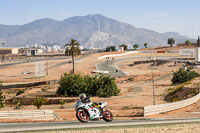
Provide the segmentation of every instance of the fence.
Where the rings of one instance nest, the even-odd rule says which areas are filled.
[[[144,106],[144,116],[156,114],[170,111],[185,107],[190,105],[194,103],[200,99],[200,93],[198,94],[197,95],[193,97],[182,101],[170,103],[164,104],[154,105],[148,106]]]
[[[0,119],[21,119],[36,120],[61,120],[62,118],[57,115],[53,110],[31,110],[29,111],[0,111]]]

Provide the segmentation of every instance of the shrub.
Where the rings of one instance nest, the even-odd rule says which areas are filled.
[[[37,109],[40,109],[41,106],[45,104],[46,104],[47,101],[48,100],[42,97],[36,97],[33,102],[33,105],[37,107]]]
[[[99,76],[97,81],[97,85],[96,89],[97,87],[97,93],[96,91],[97,96],[101,97],[105,97],[116,96],[118,95],[120,91],[117,87],[116,82],[115,84],[115,79],[111,77],[112,76],[105,74],[103,74]]]
[[[133,81],[135,79],[131,77],[127,79],[130,81]]]
[[[22,105],[20,101],[21,100],[16,100],[15,103],[16,106],[15,109],[21,109]]]
[[[63,107],[65,103],[65,101],[63,100],[59,100],[60,106],[61,104],[61,109],[65,108]]]
[[[192,70],[191,69],[191,68],[185,70],[184,68],[180,68],[178,71],[173,73],[173,77],[171,81],[172,81],[172,84],[178,84],[186,82],[194,78],[199,76],[200,75],[196,72]]]
[[[83,77],[79,74],[64,74],[63,78],[62,76],[59,82],[60,85],[56,93],[59,95],[70,96],[77,96],[81,93],[83,93],[85,88],[86,88],[86,84],[84,78],[85,77]]]
[[[1,95],[3,94],[1,90],[2,89],[2,85],[0,80],[0,109],[5,107],[5,96]]]
[[[70,96],[77,96],[81,93],[85,93],[88,95],[92,96],[107,97],[114,96],[118,95],[120,91],[117,87],[116,82],[115,84],[115,79],[111,77],[112,76],[106,74],[96,75],[92,77],[87,75],[86,76],[82,76],[79,74],[64,74],[64,76],[62,76],[59,82],[60,85],[57,91],[58,96],[59,95]]]
[[[16,96],[20,95],[24,93],[24,90],[19,90],[16,94]]]

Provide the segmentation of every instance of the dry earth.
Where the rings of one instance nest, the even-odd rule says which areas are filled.
[[[146,105],[152,105],[153,101],[152,92],[152,77],[150,64],[144,64],[132,66],[128,66],[135,60],[129,60],[120,62],[120,68],[124,71],[129,73],[131,75],[128,77],[123,77],[117,78],[117,84],[121,91],[120,95],[118,96],[107,98],[101,98],[93,97],[94,101],[105,101],[109,103],[107,109],[112,111],[116,119],[137,119],[142,118],[143,111],[142,107]],[[34,63],[28,63],[2,68],[0,70],[0,79],[4,82],[10,83],[11,82],[27,82],[49,80],[55,79],[59,79],[62,74],[71,70],[72,64],[70,63],[58,66],[49,70],[49,76],[41,78],[33,78],[33,75],[21,75],[21,72],[29,70],[34,72]],[[155,66],[154,69],[155,89],[156,95],[156,104],[166,103],[164,100],[164,95],[166,94],[166,90],[171,87],[171,76],[167,74],[169,74],[176,70],[184,64],[179,64],[175,66],[170,65],[173,63],[167,63],[160,66]],[[199,107],[198,102],[186,108],[171,112],[147,117],[148,118],[178,118],[187,117],[195,117],[200,116],[198,113],[194,114],[191,112],[196,112],[200,111]],[[100,60],[96,59],[103,54],[94,54],[80,60],[82,61],[75,63],[75,67],[76,73],[85,74],[91,74],[91,70],[95,70],[95,64],[106,60],[104,59]],[[53,109],[65,120],[71,121],[72,120],[76,120],[74,106],[76,102],[71,102],[64,105],[64,109],[60,109],[60,105],[56,104],[50,105],[45,105],[40,109]],[[33,87],[14,89],[4,90],[2,91],[6,94],[6,98],[9,99],[15,97],[17,90],[22,89],[26,89],[24,94],[21,95],[21,97],[33,97],[37,95],[42,94],[44,86],[36,86],[38,87]],[[49,68],[57,64],[68,61],[72,59],[68,59],[66,60],[49,60],[48,63]],[[45,94],[55,94],[57,89],[58,85],[49,86]],[[128,55],[122,57],[144,56],[149,56],[149,54],[134,54]],[[31,110],[36,109],[33,105],[28,105],[21,109]],[[152,54],[153,57],[157,55],[162,56],[174,56],[178,54]],[[13,110],[14,106],[7,106],[4,110]],[[134,79],[132,82],[127,79],[132,76]],[[55,98],[60,99],[67,99],[69,98],[57,97]],[[52,97],[47,97],[48,99],[52,99]],[[161,81],[156,79],[161,78]],[[116,59],[121,57],[114,57]]]
[[[196,124],[182,124],[167,126],[159,126],[147,127],[143,127],[129,128],[107,129],[102,129],[94,130],[96,129],[88,130],[80,130],[62,131],[42,131],[42,133],[198,133],[200,129],[200,124],[198,123]],[[37,133],[39,133],[38,131]]]

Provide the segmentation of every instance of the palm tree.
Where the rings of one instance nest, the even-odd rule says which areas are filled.
[[[74,54],[76,54],[80,55],[81,54],[79,46],[80,46],[80,44],[77,40],[73,39],[72,39],[69,41],[70,42],[65,45],[66,46],[65,55],[71,55],[72,57],[72,63],[73,67],[72,71],[73,75],[75,70],[74,67]]]

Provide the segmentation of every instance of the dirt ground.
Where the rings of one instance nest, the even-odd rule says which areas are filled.
[[[198,133],[200,129],[200,124],[198,123],[194,123],[196,124],[184,124],[168,125],[158,126],[148,127],[143,127],[129,128],[117,128],[109,129],[87,130],[82,130],[62,131],[48,131],[48,133],[194,133]],[[46,131],[43,131],[43,133],[47,133]]]
[[[114,115],[115,119],[138,119],[143,118],[143,106],[148,105],[152,105],[153,101],[152,90],[152,71],[150,63],[141,64],[130,66],[134,61],[139,60],[137,59],[131,60],[123,61],[118,63],[119,67],[124,71],[131,75],[127,77],[120,77],[116,79],[117,84],[121,91],[119,96],[115,96],[108,98],[100,98],[94,97],[93,100],[99,102],[104,101],[108,103],[107,109],[111,110]],[[61,75],[65,72],[70,72],[72,68],[72,64],[71,63],[60,65],[64,62],[72,60],[70,59],[63,60],[48,60],[49,76],[39,78],[35,78],[33,74],[29,75],[22,75],[21,73],[24,71],[29,71],[34,72],[35,63],[29,63],[6,67],[0,69],[0,78],[4,83],[21,82],[30,82],[37,81],[52,80],[59,79]],[[154,66],[153,69],[155,88],[155,92],[156,104],[167,103],[164,101],[164,97],[168,88],[173,87],[171,84],[172,72],[177,70],[184,65],[180,63],[174,66],[172,62],[171,62],[158,66]],[[33,87],[3,90],[4,94],[6,94],[6,98],[10,99],[17,96],[15,96],[18,90],[22,89],[26,90],[24,94],[20,95],[22,97],[34,97],[38,95],[45,96],[45,94],[54,95],[58,87],[58,85],[49,86],[44,92],[44,86],[39,86]],[[150,116],[145,118],[182,118],[183,113],[185,117],[195,117],[200,116],[200,113],[192,113],[200,111],[200,106],[197,102],[195,104],[183,109],[166,113],[155,115]],[[95,66],[98,62],[105,61],[105,59],[99,60],[97,58],[103,54],[95,54],[86,57],[75,63],[75,72],[82,74],[91,74],[91,71],[96,69]],[[45,105],[40,109],[54,109],[58,115],[60,115],[63,119],[68,121],[77,120],[75,116],[75,112],[74,108],[75,102],[69,102],[64,105],[64,109],[60,109],[60,104]],[[32,105],[26,105],[28,106],[23,106],[22,110],[32,110],[37,108]],[[150,56],[164,56],[177,56],[177,54],[153,54]],[[128,55],[122,57],[144,56],[149,56],[149,54],[134,54]],[[13,110],[15,106],[8,106],[1,110]],[[62,100],[66,98],[60,97],[55,97]],[[132,81],[128,80],[131,76],[134,80]],[[53,97],[46,96],[47,99],[52,99]],[[114,57],[116,59],[121,57]]]

